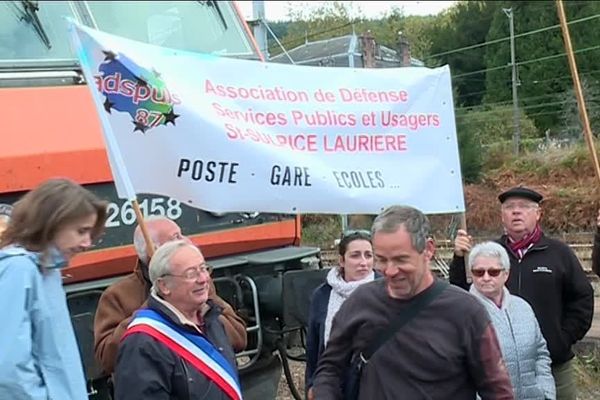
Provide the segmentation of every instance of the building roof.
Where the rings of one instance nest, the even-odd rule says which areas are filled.
[[[332,66],[343,67],[362,67],[362,53],[361,42],[356,34],[352,34],[343,36],[311,42],[307,42],[302,45],[287,51],[289,58],[284,52],[273,57],[268,61],[272,62],[291,64],[289,57],[291,57],[295,64],[304,65]],[[397,51],[382,45],[377,45],[376,48],[375,60],[376,68],[397,67],[401,67],[401,60]],[[411,66],[416,66],[420,67],[425,66],[423,62],[417,59],[411,57]]]

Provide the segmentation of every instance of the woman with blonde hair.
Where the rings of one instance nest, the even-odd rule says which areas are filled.
[[[15,204],[10,221],[0,240],[0,300],[4,313],[0,338],[0,398],[19,400],[39,399],[84,400],[88,398],[81,360],[66,301],[60,269],[65,266],[73,256],[91,247],[92,243],[103,232],[106,215],[106,203],[76,183],[65,179],[53,179],[43,183],[25,195]]]

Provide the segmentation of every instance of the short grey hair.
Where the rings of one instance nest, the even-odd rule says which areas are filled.
[[[505,248],[499,244],[491,241],[488,241],[475,245],[469,253],[468,258],[468,268],[472,269],[475,262],[478,257],[485,257],[494,258],[498,260],[502,269],[508,271],[510,270],[510,263],[508,254]]]
[[[171,273],[171,259],[178,250],[184,247],[190,247],[199,252],[199,249],[185,240],[177,240],[175,241],[171,241],[164,244],[159,247],[150,261],[149,268],[149,277],[153,287],[156,288],[156,282],[162,277]]]
[[[134,231],[133,243],[137,255],[140,260],[143,264],[148,264],[149,258],[147,249],[147,245],[141,229],[140,225],[137,225]],[[166,220],[171,221],[170,219],[164,216],[150,216],[144,219],[150,238],[156,247],[159,245],[158,234],[157,230],[154,227],[157,222]]]
[[[372,225],[372,238],[377,232],[394,233],[403,226],[410,235],[412,246],[418,253],[422,253],[426,247],[427,240],[431,238],[431,226],[429,220],[426,215],[419,210],[413,207],[396,205],[389,207],[377,216]]]

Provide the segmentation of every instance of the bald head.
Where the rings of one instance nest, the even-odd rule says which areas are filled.
[[[180,227],[173,221],[165,217],[151,217],[145,220],[146,227],[149,235],[156,248],[167,242],[175,240],[186,240],[186,238],[182,235]],[[145,240],[140,227],[138,224],[134,232],[134,246],[138,257],[143,263],[147,265],[149,261],[148,253]]]

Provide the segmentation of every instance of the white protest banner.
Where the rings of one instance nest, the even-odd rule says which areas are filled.
[[[169,196],[193,207],[215,212],[248,211],[292,213],[332,213],[336,214],[377,213],[392,204],[412,205],[429,214],[464,211],[464,204],[449,69],[445,67],[433,69],[421,68],[370,69],[303,67],[234,59],[157,47],[107,34],[73,24],[74,43],[101,117],[112,170],[120,197],[131,198],[131,191]]]

